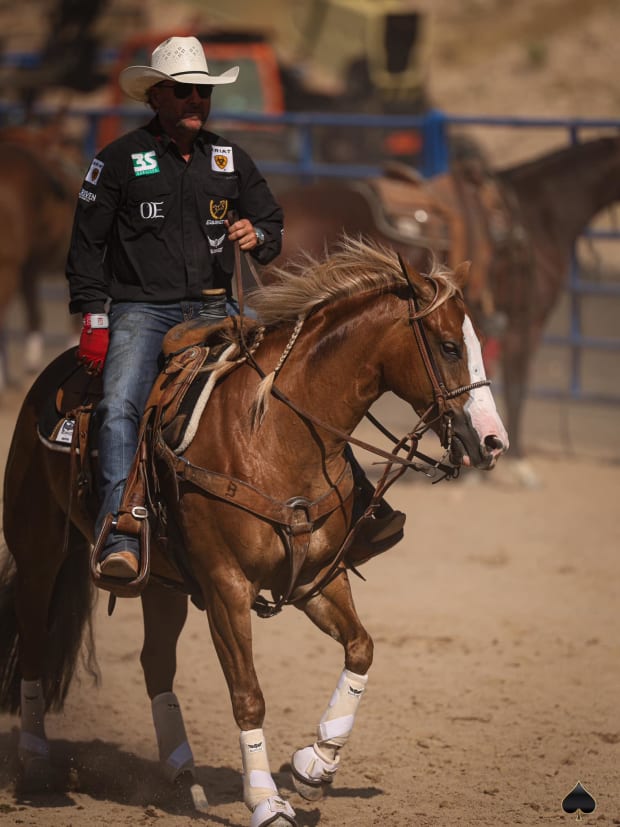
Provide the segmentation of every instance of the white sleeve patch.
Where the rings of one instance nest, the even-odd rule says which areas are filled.
[[[84,180],[94,185],[98,184],[97,183],[104,165],[105,164],[95,157],[92,162],[88,171]]]
[[[212,146],[211,165],[211,170],[218,172],[234,172],[234,164],[232,147],[218,146]]]

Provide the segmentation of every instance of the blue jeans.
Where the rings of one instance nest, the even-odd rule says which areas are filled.
[[[110,342],[103,372],[103,398],[96,409],[99,426],[99,481],[101,504],[95,527],[97,537],[109,512],[117,516],[126,482],[137,448],[139,425],[151,388],[162,366],[161,353],[163,337],[173,326],[197,316],[202,306],[201,301],[186,301],[166,304],[127,302],[112,303],[109,314]],[[140,554],[137,538],[115,533],[112,529],[101,554],[102,558],[115,551],[125,550]],[[238,313],[234,304],[226,303],[227,316]]]

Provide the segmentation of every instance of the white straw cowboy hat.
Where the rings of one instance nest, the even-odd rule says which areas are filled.
[[[119,82],[124,92],[133,99],[146,102],[148,89],[155,84],[164,80],[170,80],[182,83],[212,85],[229,84],[236,81],[239,71],[239,66],[232,67],[220,75],[210,75],[203,47],[197,37],[171,37],[156,47],[151,56],[151,66],[129,66],[120,73]]]

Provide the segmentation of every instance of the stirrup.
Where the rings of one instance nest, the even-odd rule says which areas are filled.
[[[108,577],[102,575],[98,564],[101,551],[108,537],[114,521],[113,514],[107,514],[103,526],[91,552],[90,563],[90,571],[92,580],[97,587],[110,592],[116,597],[139,597],[146,586],[150,570],[150,535],[148,519],[142,518],[140,525],[139,543],[140,549],[140,558],[138,575],[132,580],[125,581],[118,578]]]

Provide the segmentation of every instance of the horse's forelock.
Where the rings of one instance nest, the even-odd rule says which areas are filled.
[[[406,284],[396,252],[376,242],[357,237],[344,236],[335,250],[318,259],[305,252],[286,268],[275,268],[270,272],[274,281],[267,286],[256,288],[247,295],[247,302],[256,312],[261,322],[268,325],[296,319],[300,316],[307,316],[313,309],[341,298],[376,289],[383,289]],[[432,304],[436,306],[452,296],[458,289],[450,271],[433,261],[427,278],[438,286],[436,291],[430,284],[427,299],[430,303],[437,293],[437,298]]]

